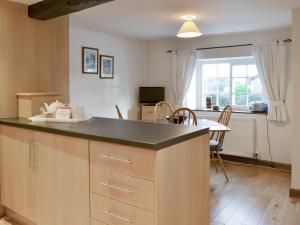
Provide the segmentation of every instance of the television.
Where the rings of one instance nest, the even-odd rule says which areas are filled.
[[[139,103],[144,104],[155,104],[161,101],[164,101],[165,99],[165,88],[163,87],[140,87],[139,90]]]

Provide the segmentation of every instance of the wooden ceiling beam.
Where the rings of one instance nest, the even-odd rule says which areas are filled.
[[[89,8],[102,4],[109,2],[114,0],[45,0],[37,3],[29,6],[28,11],[28,16],[31,18],[41,20],[47,20],[61,16],[69,14],[83,10]]]

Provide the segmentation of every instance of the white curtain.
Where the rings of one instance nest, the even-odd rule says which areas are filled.
[[[254,48],[254,56],[255,56],[259,74],[261,78],[263,85],[267,92],[269,100],[269,106],[268,119],[274,121],[287,121],[287,115],[285,102],[287,87],[288,78],[287,71],[287,48],[286,44],[282,41],[279,42],[271,42],[271,43],[255,45]]]
[[[173,92],[175,99],[176,107],[180,107],[183,106],[183,102],[186,95],[190,86],[195,68],[198,55],[196,50],[185,50],[183,51],[174,51],[172,54],[172,82]]]

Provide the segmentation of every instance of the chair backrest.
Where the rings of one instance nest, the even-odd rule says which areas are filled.
[[[167,116],[168,116],[172,115],[173,111],[174,111],[172,107],[168,102],[163,101],[156,103],[154,110],[154,122],[158,122],[160,120],[165,120]]]
[[[190,125],[197,125],[197,118],[193,110],[192,110],[188,108],[180,108],[176,110],[172,114],[169,119],[169,123],[179,124]]]
[[[228,105],[226,106],[225,106],[218,120],[218,122],[226,126],[228,126],[231,117],[232,111],[232,106]],[[219,131],[217,132],[212,132],[211,136],[211,140],[212,139],[216,140],[219,144],[219,147],[222,147],[226,131]]]
[[[231,117],[232,111],[232,106],[230,105],[226,105],[228,106],[225,106],[218,120],[218,122],[226,126],[228,125]]]
[[[115,105],[119,119],[123,119],[123,116],[118,106],[119,105]]]

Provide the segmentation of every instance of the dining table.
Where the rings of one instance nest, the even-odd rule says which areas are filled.
[[[204,119],[197,119],[197,127],[207,127],[209,128],[211,132],[228,132],[232,130],[228,127],[222,124],[212,120]]]
[[[209,128],[211,132],[228,132],[232,130],[229,127],[222,124],[216,121],[212,120],[204,119],[199,119],[201,118],[197,119],[197,125],[195,126],[199,127],[204,128],[208,127]],[[156,122],[163,123],[169,123],[168,118],[168,117],[165,119],[156,120],[158,121]],[[179,123],[178,125],[180,125]],[[192,122],[191,123],[192,125]]]

